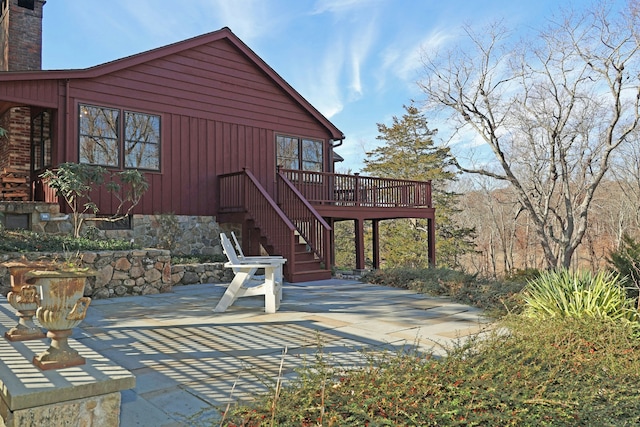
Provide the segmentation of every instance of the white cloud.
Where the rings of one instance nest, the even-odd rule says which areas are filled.
[[[314,51],[309,55],[303,52],[292,61],[287,71],[289,75],[287,79],[292,86],[297,90],[316,108],[326,117],[330,118],[340,112],[344,107],[342,94],[344,86],[342,79],[345,62],[345,45],[336,39],[331,42],[323,51]]]
[[[224,23],[220,26],[227,26],[246,42],[257,39],[268,33],[270,30],[273,22],[271,10],[269,2],[262,0],[236,0],[232,1],[224,0],[214,0],[213,5],[208,7],[211,13],[218,21]]]
[[[380,3],[385,0],[318,0],[315,5],[312,12],[314,14],[319,14],[327,12],[337,14],[347,12],[355,9],[373,6],[376,3]]]
[[[139,32],[149,35],[155,45],[161,45],[217,30],[223,27],[229,27],[241,38],[246,42],[257,39],[269,32],[273,21],[268,2],[260,0],[236,0],[232,1],[218,0],[180,2],[178,6],[174,1],[162,0],[138,0],[134,1],[122,1],[121,6],[126,12],[120,12],[119,16],[125,16],[134,22]]]
[[[377,22],[372,18],[367,24],[352,31],[350,35],[351,39],[350,54],[351,78],[350,88],[352,92],[351,95],[351,100],[355,100],[360,99],[363,94],[362,71],[363,64],[367,59],[374,43],[377,37]]]
[[[422,52],[427,51],[436,50],[446,43],[452,36],[451,32],[441,29],[433,29],[424,37],[420,40],[409,39],[408,41],[399,41],[387,47],[382,54],[383,68],[405,82],[415,83],[417,74],[422,67]]]

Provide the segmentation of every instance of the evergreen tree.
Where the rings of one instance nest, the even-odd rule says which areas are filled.
[[[366,154],[364,172],[373,176],[422,181],[432,181],[432,190],[433,204],[436,209],[436,248],[437,262],[438,266],[459,267],[459,256],[473,249],[473,229],[460,227],[455,223],[454,216],[459,211],[456,207],[458,194],[448,189],[456,179],[455,160],[448,147],[436,146],[433,139],[438,130],[430,130],[426,118],[414,105],[404,106],[406,113],[400,118],[394,116],[392,125],[378,124],[379,135],[377,139],[385,143]],[[381,240],[381,258],[388,264],[397,266],[424,267],[428,265],[427,252],[427,219],[401,219],[381,222],[380,226]]]

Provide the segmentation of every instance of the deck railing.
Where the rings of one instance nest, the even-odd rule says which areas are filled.
[[[383,178],[361,176],[357,174],[351,175],[282,169],[280,173],[290,181],[299,191],[301,195],[313,204],[329,204],[339,206],[382,207],[432,208],[431,181],[426,182]]]
[[[277,176],[277,203],[283,211],[295,226],[299,234],[308,243],[309,247],[319,258],[325,265],[329,265],[330,253],[330,238],[331,228],[328,224],[316,211],[293,184],[288,180],[286,176],[279,172]]]
[[[271,245],[278,249],[282,256],[288,260],[285,269],[295,266],[295,227],[270,196],[250,171],[246,170],[242,172],[227,174],[219,176],[220,191],[218,192],[220,199],[220,210],[227,213],[242,212],[247,212],[261,230],[262,234],[266,237]]]

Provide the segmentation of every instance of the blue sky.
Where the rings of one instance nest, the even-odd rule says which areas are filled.
[[[86,68],[216,30],[227,26],[247,44],[299,92],[347,135],[343,145],[336,151],[346,159],[338,170],[357,172],[361,167],[366,152],[377,145],[377,123],[390,124],[393,116],[403,115],[403,105],[422,96],[416,84],[421,72],[420,49],[452,43],[461,35],[461,24],[481,27],[500,18],[509,26],[525,30],[540,25],[557,10],[559,4],[569,4],[560,0],[484,0],[190,0],[49,0],[44,7],[43,40],[43,69]]]

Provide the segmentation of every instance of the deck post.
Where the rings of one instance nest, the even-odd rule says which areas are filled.
[[[379,224],[380,220],[376,219],[372,221],[372,242],[373,248],[372,246],[373,256],[373,269],[380,269],[380,256],[379,233]]]
[[[430,267],[435,267],[436,261],[435,235],[435,219],[428,219],[428,258]]]
[[[355,238],[356,260],[356,269],[361,270],[365,270],[365,259],[364,236],[364,219],[355,219]]]

